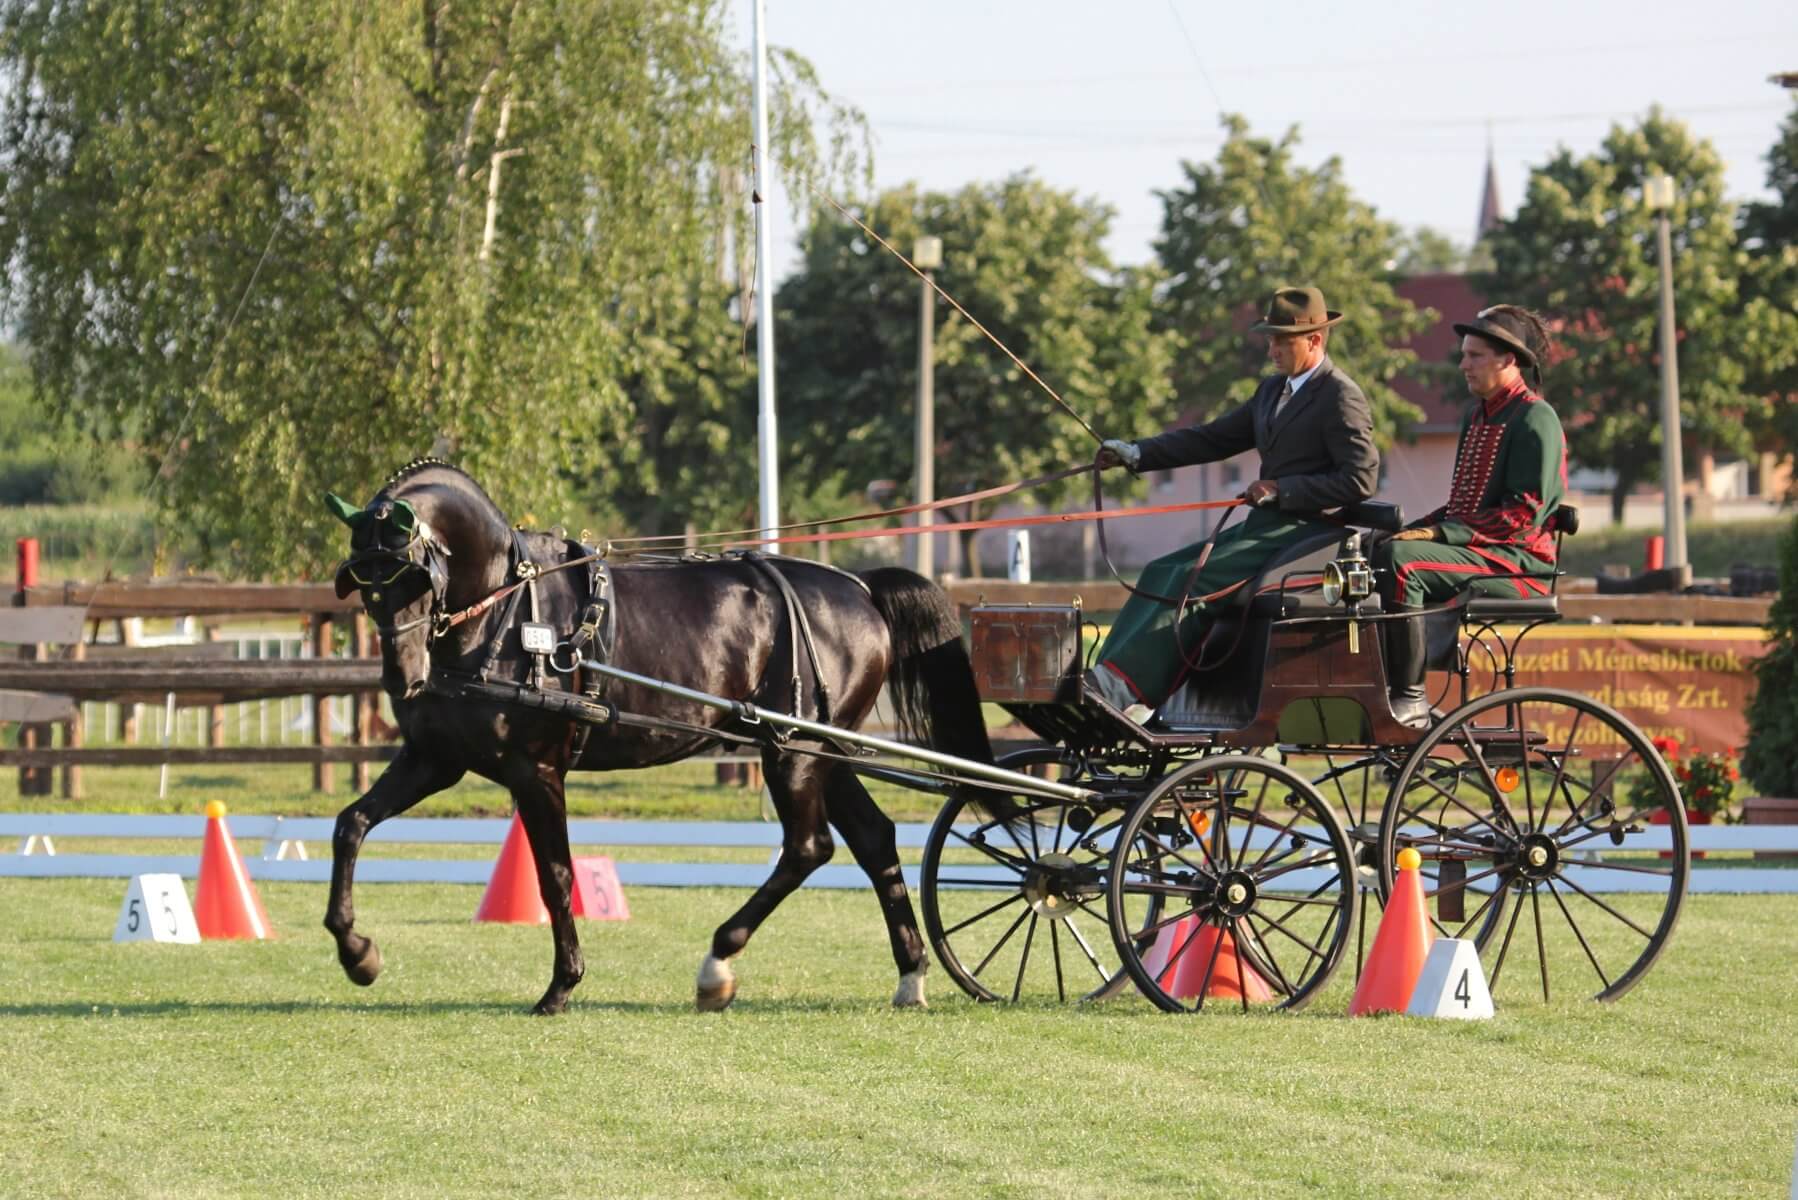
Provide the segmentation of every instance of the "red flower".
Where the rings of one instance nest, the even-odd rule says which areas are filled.
[[[1678,761],[1681,749],[1680,743],[1674,738],[1663,736],[1658,736],[1652,739],[1652,744],[1656,750],[1660,751],[1668,761]]]
[[[1696,791],[1695,795],[1699,799],[1703,799],[1709,796],[1711,789],[1707,786],[1700,786]]]
[[[1691,775],[1689,769],[1684,765],[1680,765],[1675,771],[1677,778],[1683,781],[1690,779]]]
[[[1727,769],[1727,777],[1731,782],[1738,781],[1740,777],[1739,769],[1732,763]]]

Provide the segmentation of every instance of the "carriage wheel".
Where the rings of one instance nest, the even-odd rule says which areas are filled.
[[[964,799],[951,796],[934,821],[923,854],[920,889],[925,928],[940,964],[975,1000],[1016,1002],[1023,999],[1096,1000],[1113,996],[1129,982],[1115,956],[1103,908],[1106,871],[1121,812],[1063,800],[1014,795],[1012,820],[996,821]],[[1036,747],[1001,756],[996,765],[1018,771],[1040,766],[1059,767],[1052,775],[1063,782],[1079,783],[1085,773],[1077,759],[1056,747]]]
[[[1169,775],[1130,809],[1119,832],[1107,904],[1115,943],[1129,973],[1150,1000],[1167,1011],[1200,1011],[1210,995],[1230,994],[1226,1004],[1274,1003],[1281,1008],[1297,1008],[1308,1002],[1342,962],[1354,925],[1358,899],[1353,850],[1333,807],[1295,771],[1266,759],[1234,755],[1200,759]]]
[[[1467,893],[1465,921],[1436,927],[1448,936],[1472,936],[1482,953],[1494,995],[1509,980],[1528,979],[1531,955],[1544,1000],[1551,999],[1551,974],[1561,974],[1606,1002],[1626,993],[1658,958],[1676,926],[1689,872],[1685,810],[1672,774],[1646,737],[1615,710],[1582,695],[1546,688],[1520,688],[1494,693],[1463,706],[1425,736],[1395,783],[1382,815],[1379,860],[1382,894],[1390,894],[1397,851],[1414,846],[1424,858],[1427,896],[1462,887]],[[1418,765],[1436,758],[1459,760],[1452,780],[1420,770]],[[1509,919],[1496,919],[1508,900]]]
[[[1354,975],[1359,979],[1369,942],[1370,924],[1376,927],[1385,906],[1378,868],[1381,822],[1386,802],[1409,756],[1407,752],[1379,751],[1371,755],[1343,762],[1324,752],[1327,770],[1313,779],[1313,786],[1347,816],[1349,838],[1356,851],[1357,874],[1363,895],[1355,936]],[[1506,910],[1505,896],[1492,879],[1476,880],[1471,886],[1453,886],[1465,868],[1449,867],[1446,889],[1441,886],[1439,865],[1433,861],[1424,863],[1423,878],[1426,894],[1435,904],[1433,918],[1446,936],[1473,937],[1482,946]],[[1460,773],[1474,768],[1464,760],[1435,755],[1417,769],[1449,791],[1458,785]]]

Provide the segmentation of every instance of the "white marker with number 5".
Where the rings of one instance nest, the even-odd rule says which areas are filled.
[[[180,876],[173,874],[146,874],[133,877],[125,895],[113,936],[114,941],[147,941],[198,944],[201,939],[188,897]]]

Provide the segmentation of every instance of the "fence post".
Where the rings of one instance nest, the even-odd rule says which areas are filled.
[[[27,602],[27,590],[39,584],[39,541],[33,537],[19,537],[16,542],[18,589],[14,603],[22,608]],[[47,767],[20,767],[18,786],[20,795],[48,795],[51,791],[52,773]],[[29,723],[20,725],[19,746],[23,749],[48,748],[53,744],[52,726],[40,723]],[[42,644],[28,644],[19,646],[18,657],[26,661],[39,661],[45,657]]]
[[[312,649],[315,660],[330,657],[332,649],[333,620],[330,612],[312,614]],[[329,702],[329,696],[315,695],[310,698],[312,711],[313,745],[321,747],[329,745],[331,740]],[[313,785],[315,792],[330,792],[334,785],[334,772],[331,763],[321,761],[314,764]]]
[[[379,699],[378,693],[358,692],[354,698],[354,741],[359,747],[371,744],[375,711]],[[368,657],[369,648],[369,630],[366,615],[358,609],[352,618],[351,645],[353,655],[358,658]],[[353,767],[354,785],[358,794],[365,794],[369,789],[372,777],[371,764],[367,759],[359,759]]]
[[[82,799],[82,768],[78,765],[71,764],[63,766],[61,774],[61,793],[64,799]],[[74,712],[66,724],[65,746],[77,750],[85,743],[83,705],[78,701],[75,705]],[[86,642],[78,639],[70,649],[70,661],[86,661]]]
[[[218,703],[206,705],[206,724],[205,745],[210,748],[216,748],[223,745],[225,728],[224,707]],[[221,629],[215,624],[208,623],[203,626],[203,643],[217,643],[221,638]]]

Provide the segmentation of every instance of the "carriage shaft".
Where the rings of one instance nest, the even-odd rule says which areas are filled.
[[[726,712],[748,723],[760,722],[938,766],[959,773],[973,783],[1002,784],[1021,793],[1083,802],[1101,799],[1101,793],[1037,777],[852,730],[848,730],[792,715],[762,709],[748,702],[727,699],[590,660],[582,660],[581,666],[615,679]]]

